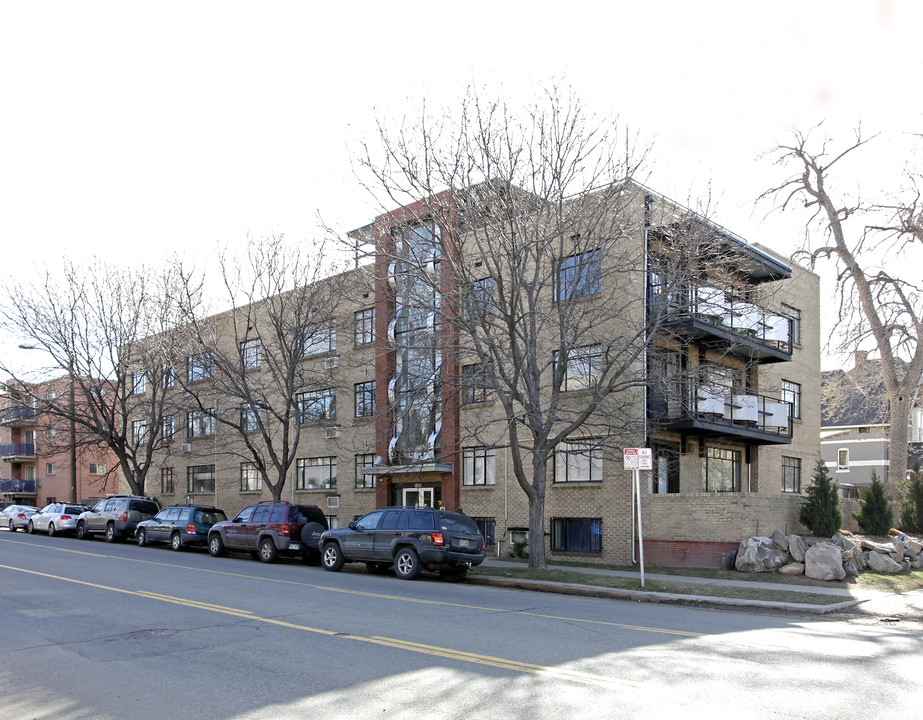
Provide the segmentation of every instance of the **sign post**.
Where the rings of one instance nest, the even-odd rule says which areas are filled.
[[[639,552],[641,583],[641,587],[645,587],[645,573],[642,526],[640,482],[640,470],[653,470],[652,453],[651,448],[623,448],[624,469],[631,470],[633,474],[632,491],[633,499],[636,504],[637,526],[637,533]]]

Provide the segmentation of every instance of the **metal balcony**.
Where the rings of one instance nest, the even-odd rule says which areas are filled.
[[[13,478],[11,479],[4,479],[0,480],[0,494],[11,495],[37,495],[37,485],[35,480],[25,480]]]
[[[34,408],[20,405],[15,405],[0,409],[0,425],[12,427],[30,427],[36,425],[36,420],[39,412]]]
[[[0,445],[0,460],[7,462],[34,462],[36,459],[36,446],[32,443],[9,443]]]

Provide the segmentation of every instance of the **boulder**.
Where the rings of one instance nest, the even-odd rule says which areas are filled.
[[[860,573],[859,569],[853,561],[844,561],[843,566],[844,571],[848,577],[857,577]]]
[[[893,553],[895,549],[894,545],[890,542],[886,543],[879,543],[863,538],[861,541],[862,548],[880,553],[887,554]]]
[[[819,543],[808,549],[805,556],[805,575],[812,578],[828,581],[835,580],[842,580],[846,575],[843,567],[840,548],[832,543]]]
[[[846,549],[846,538],[842,533],[838,532],[833,535],[831,539],[832,543],[836,545],[842,549]]]
[[[862,571],[865,566],[863,558],[863,555],[860,544],[851,538],[847,536],[844,539],[845,552],[852,552],[852,558],[847,558],[844,551],[844,562],[849,561],[853,563],[858,571]]]
[[[789,551],[789,544],[787,536],[781,530],[775,529],[770,537],[773,543],[781,550],[787,552]]]
[[[778,549],[769,537],[750,537],[740,543],[734,567],[740,572],[769,572],[777,569],[788,562],[789,557],[788,553]]]
[[[804,563],[794,562],[784,565],[778,569],[778,573],[785,575],[803,575],[805,571],[805,567]]]
[[[841,552],[841,558],[843,562],[851,562],[854,560],[855,554],[852,549],[842,549]]]
[[[899,573],[902,569],[901,565],[894,561],[890,556],[891,555],[873,551],[868,552],[867,564],[869,569],[875,572],[890,573]]]
[[[723,555],[720,567],[721,571],[729,571],[734,569],[738,550],[729,550]]]
[[[920,555],[923,550],[923,545],[918,542],[913,540],[909,540],[907,544],[907,550],[911,557],[916,557]]]
[[[923,567],[923,556],[919,556],[910,560],[911,568],[919,569],[919,568]]]
[[[803,563],[805,554],[808,548],[807,543],[798,535],[793,534],[788,536],[788,549],[794,561],[798,563]]]

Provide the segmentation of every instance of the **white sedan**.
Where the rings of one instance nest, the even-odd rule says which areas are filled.
[[[45,507],[40,511],[29,518],[27,529],[30,533],[38,531],[47,532],[49,536],[66,532],[75,532],[77,516],[90,508],[77,504],[53,503]]]
[[[24,505],[10,505],[0,511],[0,527],[7,527],[12,533],[18,529],[26,530],[28,525],[29,518],[39,510],[36,507]]]

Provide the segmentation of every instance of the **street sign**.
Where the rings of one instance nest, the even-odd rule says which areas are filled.
[[[652,455],[652,450],[649,448],[624,448],[623,453],[624,469],[629,470],[653,470]]]

